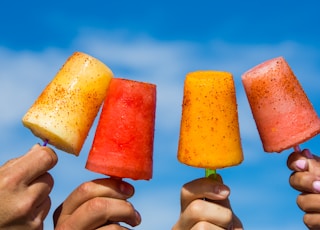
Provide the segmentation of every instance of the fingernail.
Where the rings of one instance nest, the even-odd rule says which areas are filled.
[[[320,181],[314,181],[312,185],[313,185],[313,189],[317,192],[320,192]]]
[[[135,210],[136,222],[137,225],[141,223],[141,216],[138,211]]]
[[[302,170],[305,169],[306,165],[306,161],[304,160],[297,160],[296,162],[296,166],[300,169]]]
[[[217,185],[215,186],[214,187],[214,193],[224,196],[228,195],[229,191],[224,188],[226,187]]]
[[[120,188],[121,193],[126,194],[124,195],[129,195],[129,196],[133,194],[133,190],[132,187],[125,183],[121,183]]]
[[[38,144],[34,144],[31,148],[31,150],[35,149],[41,146],[39,145],[41,144],[36,143]]]

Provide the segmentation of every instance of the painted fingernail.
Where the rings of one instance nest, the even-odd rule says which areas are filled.
[[[300,169],[302,170],[305,169],[306,165],[306,160],[297,160],[296,162],[296,166]]]
[[[312,185],[313,185],[313,189],[317,192],[320,192],[320,181],[314,181]]]

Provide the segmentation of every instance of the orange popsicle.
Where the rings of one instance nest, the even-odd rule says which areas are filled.
[[[152,179],[154,129],[155,123],[156,95],[156,85],[148,83],[118,78],[113,78],[110,83],[101,113],[96,132],[86,165],[86,168],[91,171],[119,178],[130,178],[136,180],[142,179],[147,180]]]
[[[243,160],[239,128],[237,108],[234,83],[232,74],[227,72],[213,71],[195,71],[187,74],[184,85],[184,90],[180,131],[180,135],[178,151],[178,160],[184,164],[196,167],[210,169],[216,169],[233,166],[240,164]]]
[[[245,72],[242,76],[242,80],[256,125],[265,151],[268,152],[280,152],[289,148],[294,147],[311,138],[320,132],[320,121],[313,107],[299,82],[287,62],[283,57],[278,57],[260,64]]]
[[[78,156],[94,120],[105,97],[109,83],[113,75],[112,71],[104,64],[95,58],[80,52],[75,52],[66,62],[53,79],[47,86],[42,93],[23,117],[22,121],[24,125],[31,130],[34,135],[38,137],[59,149]]]

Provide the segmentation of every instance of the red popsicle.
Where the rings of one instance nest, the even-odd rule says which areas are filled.
[[[156,93],[156,85],[148,83],[118,78],[113,78],[110,83],[101,113],[96,132],[86,165],[88,170],[114,177],[123,178],[130,178],[136,180],[142,179],[147,180],[152,179],[154,129],[155,125]]]

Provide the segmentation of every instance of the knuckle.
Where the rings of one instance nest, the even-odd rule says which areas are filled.
[[[100,198],[99,197],[95,197],[97,198],[94,198],[88,201],[87,206],[87,211],[90,212],[98,212],[102,210],[106,210],[108,206],[108,202],[102,202]]]
[[[90,195],[92,191],[92,182],[90,181],[86,182],[85,182],[80,185],[77,189],[77,192],[83,196],[85,196],[85,197]]]
[[[202,201],[200,200],[194,200],[191,204],[190,202],[189,208],[188,208],[191,215],[192,216],[196,216],[203,210],[201,202],[202,204]]]
[[[17,174],[9,174],[5,173],[7,174],[2,174],[1,176],[0,187],[2,191],[2,188],[10,189],[14,183],[12,182],[15,182],[15,175]]]
[[[33,200],[26,198],[25,198],[16,203],[15,209],[14,212],[15,213],[14,215],[19,217],[22,218],[26,218],[32,213],[33,205],[34,204]]]
[[[38,218],[36,219],[30,223],[30,228],[26,228],[28,229],[35,230],[43,229],[43,221],[40,219]]]
[[[17,185],[19,180],[20,180],[21,174],[25,174],[24,173],[23,169],[19,168],[14,166],[14,164],[17,160],[18,159],[13,159],[9,161],[2,166],[1,169],[0,174],[1,172],[0,188],[4,188],[8,189],[9,188],[16,187],[16,183]]]

